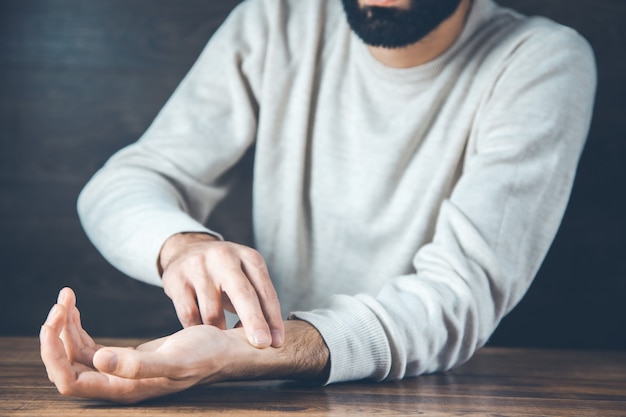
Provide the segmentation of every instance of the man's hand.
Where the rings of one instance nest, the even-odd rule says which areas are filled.
[[[307,323],[296,320],[286,322],[286,340],[281,348],[256,349],[249,344],[242,329],[221,330],[215,327],[206,325],[192,326],[166,337],[147,342],[135,348],[107,347],[99,345],[83,330],[73,291],[66,287],[60,292],[58,303],[52,309],[40,332],[41,355],[50,379],[63,395],[107,400],[122,403],[135,403],[146,399],[182,391],[194,385],[232,380],[284,378],[313,379],[324,380],[328,375],[329,354],[326,345],[317,331]]]
[[[251,344],[260,348],[271,346],[280,347],[284,340],[284,328],[278,298],[272,283],[264,260],[258,252],[248,247],[229,242],[219,241],[210,235],[201,233],[186,233],[175,235],[169,238],[162,247],[159,260],[164,291],[173,301],[179,321],[185,327],[201,324],[209,324],[225,330],[224,309],[237,314]]]

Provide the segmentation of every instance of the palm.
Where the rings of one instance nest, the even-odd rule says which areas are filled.
[[[229,348],[229,339],[224,332],[215,327],[207,325],[198,325],[183,329],[171,335],[139,345],[136,350],[140,352],[158,355],[160,367],[171,377],[179,380],[201,375],[212,375],[216,368],[216,361],[222,359]]]
[[[73,292],[67,290],[65,300],[55,307],[56,312],[49,317],[42,333],[42,357],[47,368],[50,378],[63,394],[81,397],[97,398],[126,403],[133,403],[145,399],[181,391],[201,382],[214,382],[217,378],[214,373],[218,368],[216,359],[221,359],[229,347],[230,338],[222,330],[206,325],[189,327],[171,335],[145,343],[135,348],[106,347],[96,343],[82,327]],[[102,371],[107,354],[116,353],[118,360],[118,369]]]

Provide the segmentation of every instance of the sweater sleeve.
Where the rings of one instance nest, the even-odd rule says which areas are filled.
[[[325,309],[293,313],[291,317],[308,321],[320,331],[330,350],[331,369],[328,383],[359,379],[390,380],[448,369],[469,359],[477,349],[484,345],[500,321],[520,300],[528,289],[556,234],[570,195],[577,165],[588,132],[595,92],[596,75],[593,55],[587,43],[572,30],[538,23],[510,52],[477,113],[468,144],[462,173],[449,198],[442,203],[438,216],[433,240],[418,250],[413,260],[414,273],[390,279],[378,295],[335,296]]]
[[[168,237],[178,232],[200,231],[209,232],[203,224],[212,210],[225,195],[228,188],[228,171],[242,156],[255,140],[257,105],[256,94],[259,90],[263,64],[265,20],[259,18],[264,10],[248,10],[260,7],[258,2],[245,2],[233,11],[226,21],[211,39],[191,69],[140,140],[116,153],[96,174],[84,188],[78,200],[78,210],[81,222],[89,238],[109,262],[128,275],[154,285],[161,285],[157,265],[157,261],[161,246]]]

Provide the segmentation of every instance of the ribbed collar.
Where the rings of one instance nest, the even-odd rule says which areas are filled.
[[[446,63],[456,52],[492,15],[496,6],[493,0],[473,0],[465,25],[458,39],[442,54],[433,60],[419,66],[407,68],[395,68],[387,66],[376,59],[370,52],[365,44],[353,33],[351,41],[360,65],[367,70],[372,72],[375,76],[394,82],[407,83],[405,82],[417,83],[430,80],[440,74]]]

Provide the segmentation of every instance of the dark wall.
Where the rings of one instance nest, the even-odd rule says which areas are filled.
[[[178,327],[170,303],[161,290],[126,278],[107,264],[94,249],[81,230],[75,211],[75,200],[83,185],[114,151],[135,140],[144,130],[189,68],[210,36],[238,0],[0,0],[0,280],[0,334],[35,334],[60,288],[68,284],[76,290],[87,328],[100,335],[140,335],[161,334]]]
[[[178,83],[218,24],[239,0],[0,0],[0,334],[36,334],[59,288],[68,284],[76,290],[87,329],[98,335],[133,336],[161,335],[179,327],[169,301],[160,290],[125,277],[106,263],[86,239],[75,214],[75,200],[83,184],[114,151],[138,138]],[[626,2],[619,0],[508,0],[500,2],[528,13],[546,15],[574,27],[590,41],[597,54],[600,82],[591,134],[582,159],[571,203],[554,245],[527,297],[503,323],[492,339],[493,344],[558,347],[626,349],[625,320],[626,268],[621,260],[626,241],[624,188],[626,140],[626,58]]]
[[[545,15],[576,29],[590,42],[595,52],[599,74],[599,82],[593,121],[587,144],[581,160],[573,193],[563,223],[551,250],[526,298],[504,321],[492,339],[492,343],[534,346],[626,349],[626,266],[624,253],[626,246],[626,97],[626,1],[620,0],[501,0],[501,4],[509,5],[527,14]]]

